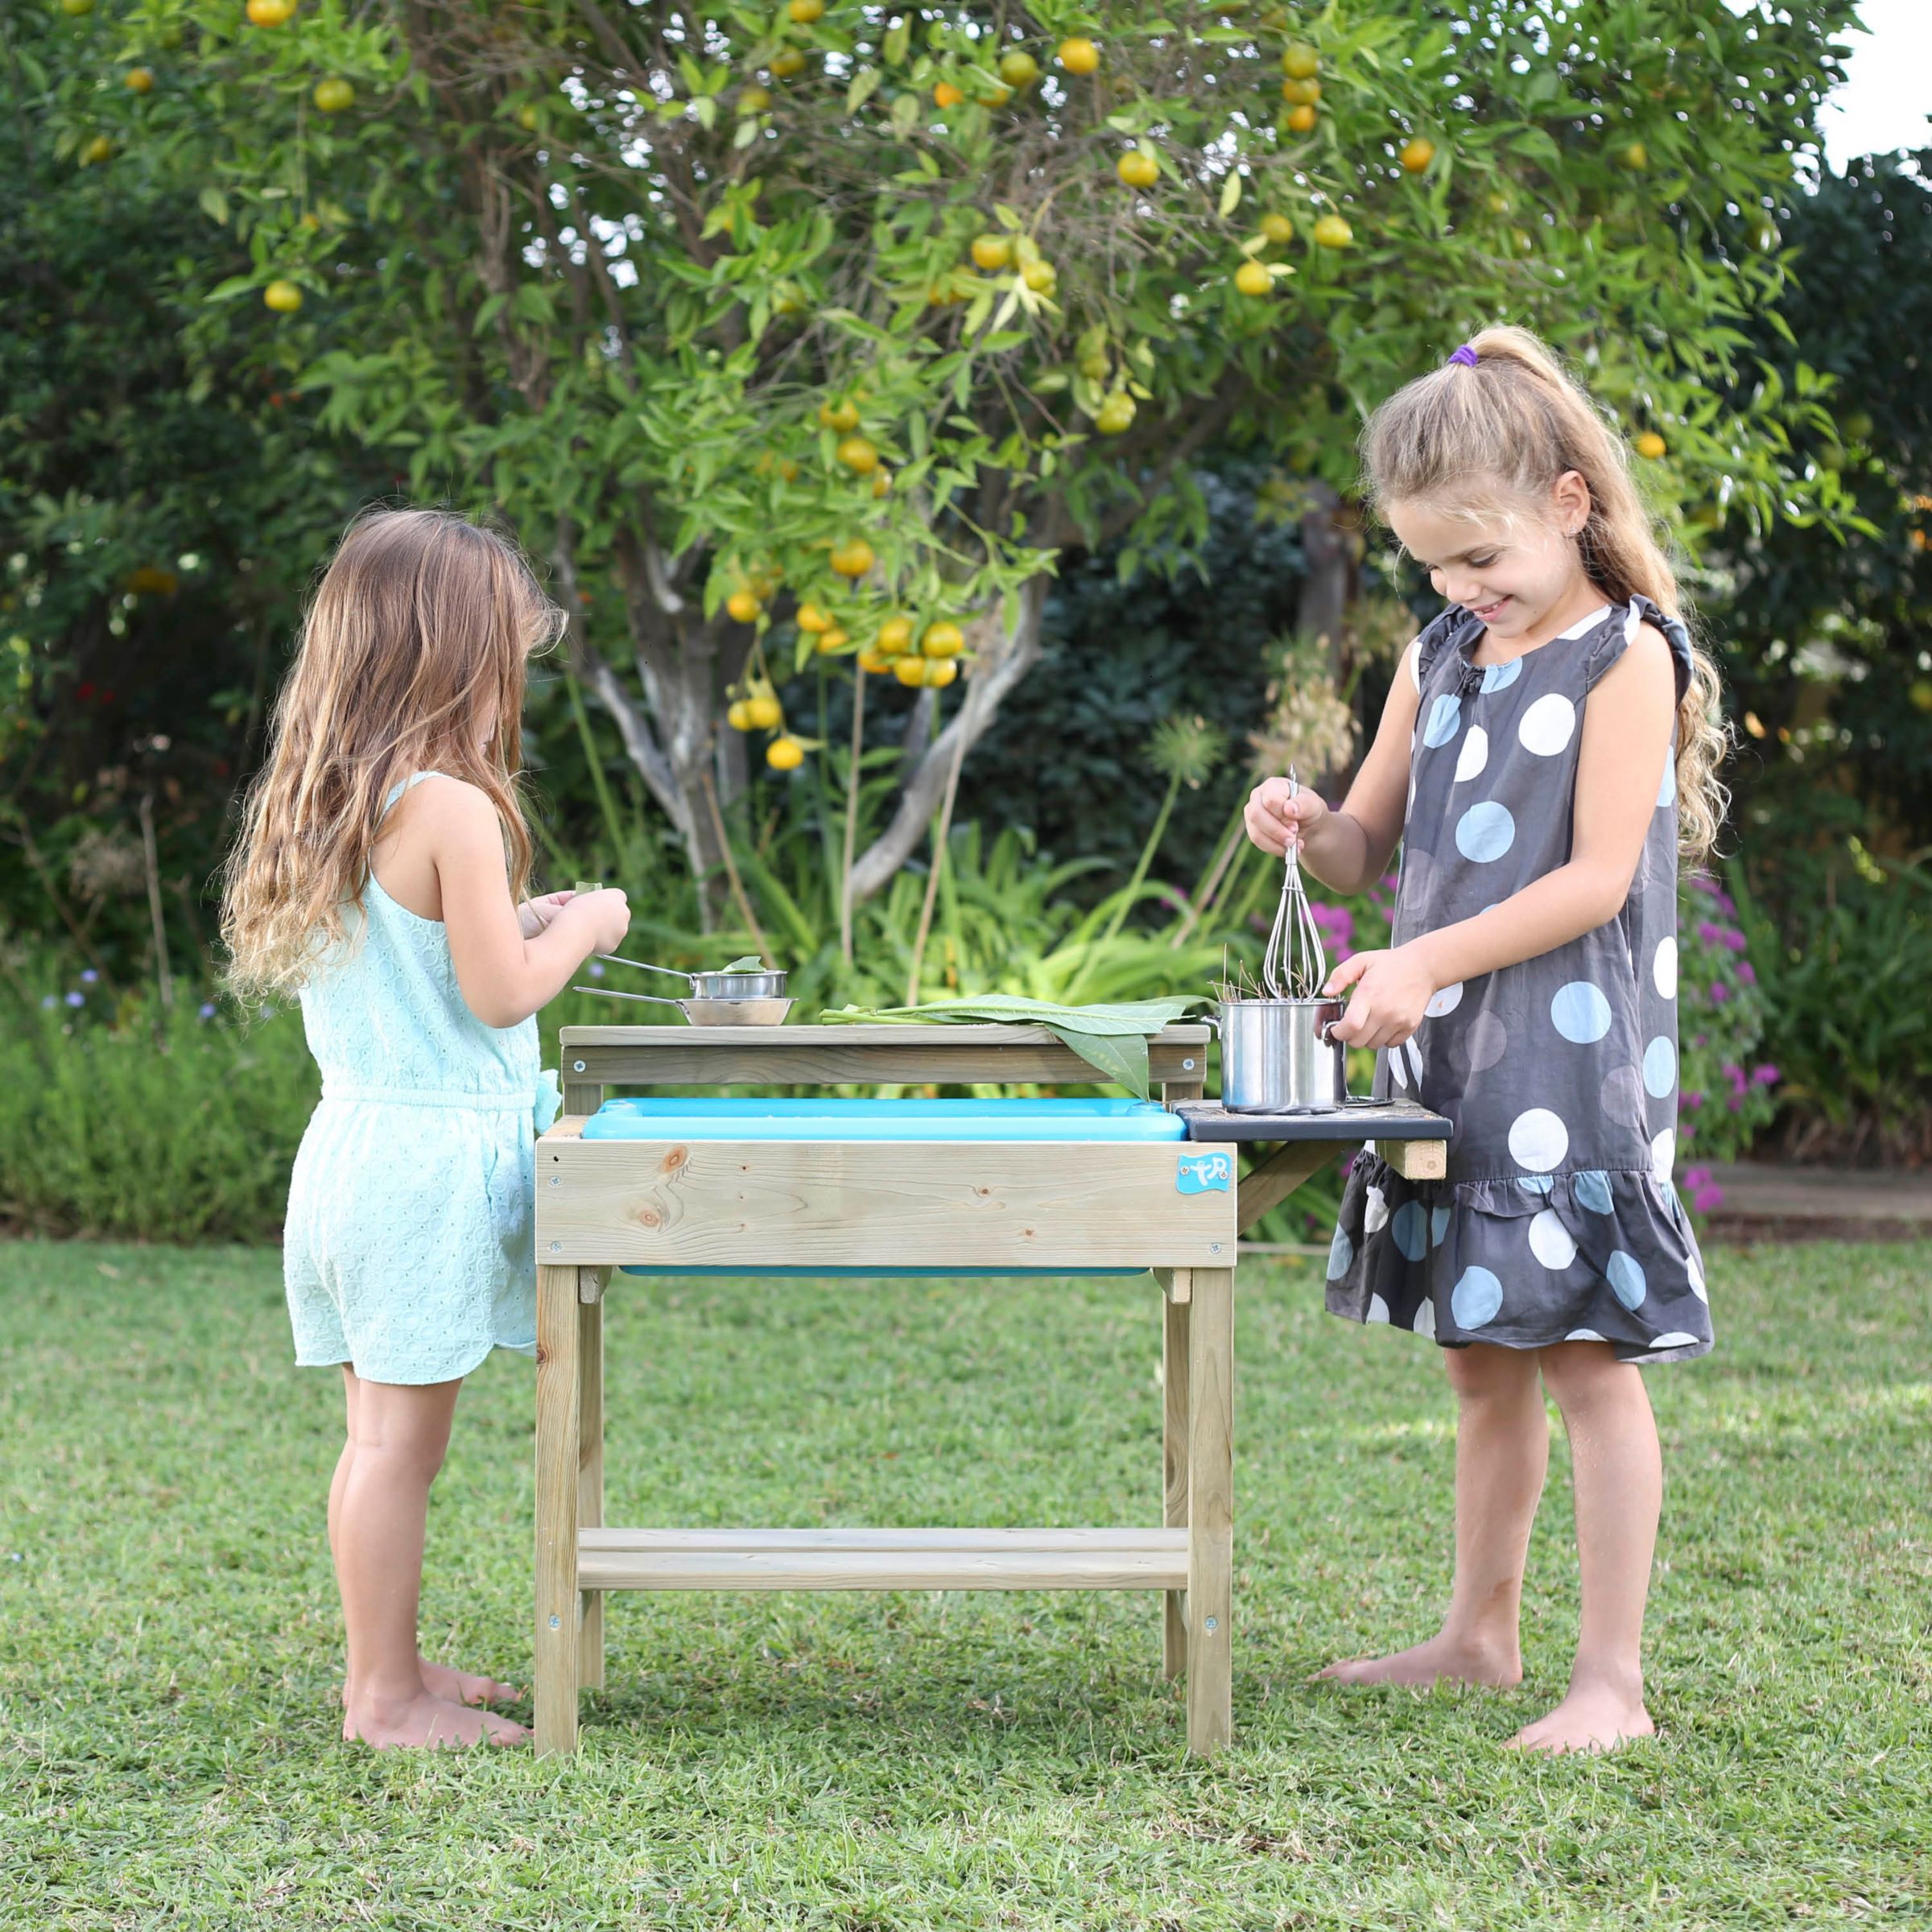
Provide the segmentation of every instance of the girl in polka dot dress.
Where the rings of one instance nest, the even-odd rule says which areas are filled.
[[[1248,803],[1249,836],[1274,855],[1297,841],[1304,867],[1338,893],[1359,892],[1402,849],[1391,947],[1352,956],[1330,976],[1330,992],[1352,989],[1340,1038],[1379,1051],[1376,1096],[1418,1100],[1452,1122],[1445,1179],[1409,1182],[1364,1150],[1351,1174],[1328,1264],[1330,1311],[1434,1338],[1458,1397],[1455,1579],[1441,1632],[1412,1649],[1331,1665],[1323,1677],[1354,1682],[1519,1682],[1518,1611],[1525,1549],[1547,1467],[1548,1431],[1539,1376],[1560,1407],[1572,1447],[1582,1586],[1581,1633],[1566,1697],[1512,1741],[1525,1748],[1603,1749],[1653,1729],[1644,1702],[1639,1641],[1662,1488],[1657,1435],[1638,1366],[1700,1356],[1712,1343],[1699,1250],[1672,1183],[1677,1104],[1677,903],[1679,851],[1694,864],[1709,851],[1724,806],[1715,672],[1676,617],[1673,573],[1649,531],[1619,440],[1535,337],[1489,329],[1383,405],[1364,431],[1365,466],[1381,514],[1449,605],[1407,649],[1373,746],[1341,809],[1272,778]]]

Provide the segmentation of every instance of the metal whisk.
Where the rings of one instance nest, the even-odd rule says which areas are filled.
[[[1269,998],[1309,1000],[1319,997],[1327,980],[1327,966],[1320,930],[1314,917],[1304,888],[1297,841],[1286,847],[1283,883],[1277,911],[1262,960],[1262,980]],[[1298,780],[1293,766],[1288,774],[1291,799],[1298,795]]]

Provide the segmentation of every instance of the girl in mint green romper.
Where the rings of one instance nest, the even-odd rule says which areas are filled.
[[[506,1030],[486,1026],[469,1011],[458,985],[445,927],[398,904],[370,873],[349,943],[314,973],[299,993],[308,1043],[322,1074],[322,1095],[295,1159],[283,1241],[284,1278],[298,1364],[351,1364],[362,1380],[404,1384],[436,1383],[467,1376],[497,1347],[535,1353],[534,1140],[559,1111],[555,1075],[541,1072],[535,1016]],[[390,788],[386,807],[427,772]]]

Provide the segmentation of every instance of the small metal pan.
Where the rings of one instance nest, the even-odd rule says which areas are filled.
[[[717,1026],[776,1026],[783,1022],[793,1002],[790,998],[695,998],[683,1000],[626,993],[617,989],[580,985],[572,989],[596,996],[676,1006],[692,1025]]]
[[[773,1000],[784,997],[786,972],[781,968],[745,972],[710,972],[689,973],[609,955],[598,956],[611,963],[685,980],[694,997],[708,1000]]]

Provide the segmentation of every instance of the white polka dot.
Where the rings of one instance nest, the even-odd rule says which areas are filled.
[[[1472,1071],[1483,1071],[1498,1063],[1505,1056],[1509,1037],[1502,1022],[1491,1011],[1479,1013],[1469,1024],[1460,1043]]]
[[[1568,1332],[1563,1339],[1567,1341],[1603,1342],[1606,1338],[1596,1331],[1587,1328],[1579,1328]]]
[[[1688,1281],[1692,1291],[1700,1301],[1707,1303],[1708,1298],[1705,1280],[1695,1259],[1692,1259],[1688,1265]]]
[[[1657,807],[1661,810],[1670,807],[1675,800],[1677,795],[1677,785],[1674,749],[1667,758],[1657,798]]]
[[[1480,689],[1485,694],[1506,689],[1514,683],[1521,675],[1522,667],[1521,660],[1518,658],[1500,664],[1484,667]]]
[[[1463,990],[1463,982],[1457,981],[1439,989],[1426,1005],[1425,1012],[1426,1017],[1438,1018],[1443,1017],[1455,1010],[1460,1002]]]
[[[1338,1279],[1347,1272],[1353,1259],[1353,1245],[1346,1231],[1340,1228],[1335,1230],[1331,1243],[1327,1271],[1327,1278],[1331,1281]]]
[[[1613,1198],[1608,1174],[1601,1170],[1583,1170],[1576,1175],[1574,1185],[1576,1198],[1587,1208],[1600,1215],[1607,1216],[1613,1212]]]
[[[1597,625],[1609,612],[1611,606],[1605,603],[1575,625],[1559,634],[1562,639],[1571,640],[1582,637]]]
[[[1409,1084],[1404,1055],[1399,1047],[1385,1050],[1384,1057],[1397,1087],[1406,1091]]]
[[[1653,1039],[1646,1049],[1643,1062],[1643,1078],[1646,1091],[1654,1098],[1667,1097],[1675,1086],[1677,1075],[1677,1055],[1674,1041],[1662,1034]]]
[[[1667,937],[1658,943],[1653,964],[1653,980],[1659,994],[1666,1000],[1675,999],[1678,982],[1678,944],[1674,937]]]
[[[1459,722],[1460,699],[1453,694],[1443,694],[1436,699],[1422,733],[1422,743],[1427,749],[1439,748],[1454,737]]]
[[[1666,1129],[1656,1136],[1652,1144],[1653,1173],[1661,1185],[1670,1186],[1674,1162],[1676,1136],[1674,1129]]]
[[[1501,1280],[1491,1270],[1473,1265],[1463,1273],[1451,1293],[1451,1311],[1457,1325],[1465,1329],[1485,1326],[1501,1311],[1503,1298]]]
[[[1413,1037],[1397,1049],[1399,1057],[1406,1054],[1415,1084],[1419,1091],[1424,1074],[1424,1063],[1419,1047],[1414,1038]]]
[[[1620,1249],[1612,1253],[1605,1269],[1606,1276],[1618,1300],[1626,1310],[1633,1311],[1645,1300],[1648,1288],[1645,1271],[1634,1257]]]
[[[1472,727],[1468,734],[1459,753],[1453,782],[1468,782],[1480,775],[1486,766],[1488,751],[1488,734],[1481,727]]]
[[[1568,1267],[1576,1257],[1576,1244],[1553,1211],[1546,1209],[1534,1217],[1529,1229],[1529,1241],[1534,1256],[1546,1268],[1556,1270]]]
[[[1552,693],[1534,701],[1525,712],[1518,727],[1518,738],[1525,748],[1538,756],[1554,757],[1567,749],[1575,730],[1576,711],[1572,700],[1560,693]]]
[[[1674,1332],[1655,1337],[1651,1344],[1653,1350],[1659,1350],[1696,1345],[1700,1339],[1688,1333]]]
[[[1464,857],[1478,863],[1494,861],[1508,852],[1514,841],[1514,819],[1505,806],[1491,800],[1471,807],[1457,822],[1455,836],[1457,848]]]
[[[1435,1331],[1435,1315],[1433,1301],[1425,1295],[1416,1311],[1412,1326],[1414,1333],[1433,1338]]]
[[[1580,1045],[1592,1044],[1602,1039],[1609,1030],[1612,1015],[1609,1000],[1602,989],[1590,981],[1571,981],[1560,987],[1551,1000],[1551,1022],[1565,1040]]]
[[[1413,815],[1416,792],[1416,782],[1413,775],[1409,785],[1407,808],[1405,819]]]
[[[1508,1140],[1512,1157],[1520,1167],[1536,1172],[1546,1172],[1558,1166],[1568,1149],[1567,1128],[1556,1113],[1546,1108],[1531,1108],[1519,1115],[1510,1128]]]
[[[1371,1323],[1389,1323],[1390,1318],[1390,1313],[1387,1304],[1379,1294],[1372,1294],[1364,1320]]]
[[[1643,615],[1640,606],[1633,601],[1628,608],[1624,624],[1626,642],[1635,641],[1643,621]]]
[[[1385,1196],[1381,1188],[1372,1185],[1366,1191],[1363,1224],[1364,1232],[1371,1233],[1379,1231],[1389,1220],[1389,1211]]]

